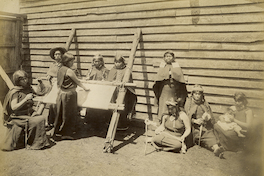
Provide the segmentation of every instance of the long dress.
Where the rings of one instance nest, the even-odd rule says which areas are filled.
[[[180,99],[179,106],[183,108],[187,95],[187,91],[185,82],[183,74],[181,69],[177,62],[175,62],[171,64],[167,64],[163,62],[162,62],[156,76],[154,86],[153,84],[153,89],[158,107],[158,121],[161,121],[162,114],[167,113],[168,113],[168,110],[165,102],[172,97],[175,97],[176,99]]]
[[[118,125],[119,128],[123,128],[128,127],[129,123],[129,114],[132,116],[135,112],[135,106],[134,106],[137,101],[137,99],[134,88],[128,87],[124,100],[125,109],[120,113],[120,117]],[[127,67],[126,66],[122,67],[124,68],[118,69],[114,67],[110,70],[107,81],[113,81],[122,82],[123,80],[123,78],[127,69]],[[113,103],[115,103],[118,93],[118,89],[114,94],[112,100]],[[129,81],[131,84],[133,81],[132,75],[131,74]]]
[[[186,115],[185,113],[181,111],[179,114],[179,117],[176,119],[171,121],[169,115],[165,114],[163,118],[166,118],[165,125],[164,123],[165,130],[161,133],[158,135],[154,136],[153,141],[158,147],[162,147],[165,151],[167,149],[170,150],[180,150],[182,146],[182,143],[178,140],[163,133],[168,133],[172,135],[177,137],[181,137],[185,131],[185,126],[183,121],[181,117],[182,116]]]
[[[48,75],[50,76],[50,82],[53,83],[57,78],[58,71],[60,67],[59,63],[55,62],[53,62],[51,66],[49,68],[47,74]],[[48,123],[49,125],[53,125],[54,123],[57,112],[56,104],[50,104],[48,105],[49,107],[49,114],[47,120],[48,118]],[[74,65],[70,68],[74,71],[78,78],[79,77],[81,76],[76,66]]]
[[[202,127],[201,140],[201,146],[203,146],[209,149],[214,145],[217,144],[217,140],[214,134],[213,128],[214,120],[212,112],[210,107],[208,103],[204,100],[199,101],[195,101],[192,96],[188,98],[187,99],[185,105],[185,110],[188,116],[191,120],[194,119],[198,119],[202,118],[202,115],[206,112],[211,115],[211,119],[210,119],[204,123]],[[199,139],[200,133],[200,127],[198,124],[192,123],[192,129],[193,139],[194,143],[197,143]]]
[[[46,135],[45,126],[45,117],[40,115],[32,117],[30,117],[34,111],[32,107],[33,105],[33,101],[28,100],[28,102],[22,106],[19,110],[11,110],[11,104],[12,98],[17,97],[18,103],[22,101],[26,96],[26,95],[30,93],[34,93],[34,91],[30,86],[28,89],[24,89],[18,86],[16,86],[9,91],[5,98],[3,106],[4,123],[12,123],[13,125],[7,129],[1,149],[7,151],[9,151],[23,147],[34,150],[43,148],[50,145],[49,141]],[[26,120],[21,118],[28,118],[28,134],[27,143],[25,143],[24,131],[26,124]]]
[[[77,94],[76,90],[77,86],[75,82],[69,77],[66,74],[67,70],[71,68],[63,66],[59,69],[57,77],[57,84],[59,89],[58,94],[56,101],[57,111],[54,123],[54,128],[52,132],[52,136],[56,135],[54,134],[59,134],[63,136],[71,136],[73,133],[75,129],[77,114]]]
[[[223,146],[225,150],[232,151],[237,151],[243,149],[245,144],[245,138],[238,137],[237,133],[236,132],[232,130],[231,131],[227,131],[223,130],[217,123],[214,126],[214,131],[217,139],[219,143]],[[250,108],[246,108],[241,110],[237,110],[234,105],[229,109],[234,109],[234,118],[242,122],[246,122],[246,113],[250,111],[252,112],[252,110]],[[245,130],[246,129],[242,127],[242,129],[243,129]]]

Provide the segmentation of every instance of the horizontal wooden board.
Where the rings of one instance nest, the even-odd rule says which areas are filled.
[[[38,19],[28,20],[27,25],[32,25],[51,24],[62,24],[76,22],[91,22],[110,21],[126,20],[135,19],[142,19],[166,17],[176,17],[176,10],[172,9],[168,9],[170,10],[146,11],[142,12],[124,13],[117,14],[117,13],[101,15],[93,14],[89,14],[81,16],[60,17],[56,17],[56,14],[53,16],[57,18],[52,18]],[[91,13],[88,10],[87,13]]]
[[[75,3],[79,2],[80,3],[85,1],[83,0],[47,0],[43,1],[27,0],[23,1],[23,0],[20,2],[20,6],[23,10],[23,8],[28,8],[35,7],[44,6],[48,5],[48,6],[52,5],[56,5],[64,3]],[[101,0],[85,0],[88,1],[103,1]]]
[[[27,4],[23,4],[25,5],[20,8],[21,13],[31,13],[48,12],[57,11],[62,9],[65,10],[79,9],[86,8],[95,8],[99,7],[101,8],[110,6],[117,6],[121,5],[125,6],[129,6],[129,4],[135,4],[137,3],[143,6],[146,1],[139,0],[133,1],[135,0],[124,1],[116,0],[114,1],[106,1],[102,2],[98,1],[96,2],[88,2],[72,3],[70,4],[68,3],[56,5],[49,5],[53,3],[49,3],[45,5],[44,6],[41,2],[35,3],[34,7],[30,7],[29,3]],[[203,0],[199,0],[199,1],[198,5],[192,4],[191,5],[189,1],[171,1],[176,4],[176,7],[182,7],[180,8],[187,7],[201,7],[231,5],[247,4],[251,4],[253,2],[242,0],[244,1],[238,0],[229,1],[227,0],[222,0],[218,2],[216,1]],[[151,9],[151,5],[156,1],[152,0],[151,1],[147,1],[150,7]],[[171,4],[166,4],[166,6],[169,6],[173,4]],[[133,9],[133,6],[130,6],[130,10],[131,8]],[[116,10],[114,9],[114,7],[112,11]],[[135,10],[137,8],[135,7],[134,7]]]
[[[75,23],[75,20],[70,23],[59,23],[47,25],[46,24],[38,25],[34,25],[24,26],[24,30],[41,30],[39,31],[46,30],[55,30],[70,29],[74,27],[77,29],[86,28],[122,28],[134,26],[135,27],[148,26],[152,26],[175,25],[193,25],[192,17],[186,16],[188,17],[180,17],[154,18],[144,19],[138,18],[127,20],[107,21],[97,22],[83,21],[79,23]],[[259,23],[263,22],[264,17],[264,13],[256,13],[252,14],[237,14],[225,15],[207,16],[203,16],[199,17],[198,25],[212,24],[228,24],[251,23]]]
[[[82,0],[71,0],[73,1],[67,0],[66,0],[64,4],[64,0],[50,0],[48,1],[35,1],[35,3],[30,2],[21,4],[21,9],[34,9],[38,7],[43,7],[47,6],[48,7],[52,6],[55,7],[59,7],[59,9],[63,9],[68,10],[72,9],[72,7],[79,8],[88,7],[86,8],[97,7],[103,7],[121,5],[138,4],[150,2],[161,1],[159,0],[137,0],[129,1],[117,0],[111,1],[113,0],[97,0],[93,1],[89,0],[88,1]],[[41,10],[45,10],[45,8],[41,8]]]
[[[264,24],[262,23],[253,23],[249,24],[238,24],[212,25],[180,26],[161,26],[163,27],[155,26],[151,27],[141,26],[142,33],[143,35],[148,34],[164,34],[169,33],[173,34],[180,33],[187,33],[210,32],[245,32],[249,31],[252,32],[254,31],[259,32],[264,31]],[[132,27],[130,28],[123,28],[95,29],[89,29],[91,28],[83,29],[76,29],[76,36],[89,36],[118,35],[130,35],[135,33],[136,31],[136,27]],[[71,33],[71,29],[66,30],[46,31],[29,31],[31,32],[24,31],[23,34],[24,37],[68,37]]]
[[[88,22],[98,21],[125,20],[138,18],[141,19],[151,18],[166,17],[172,17],[193,16],[192,11],[200,11],[195,15],[215,15],[219,14],[223,15],[228,14],[259,12],[263,12],[264,8],[258,7],[254,4],[249,7],[248,5],[243,6],[239,6],[223,7],[220,10],[219,7],[201,9],[203,8],[191,9],[179,9],[173,2],[173,6],[163,6],[167,8],[162,8],[158,7],[154,10],[146,10],[146,7],[150,5],[146,4],[144,8],[143,6],[141,11],[136,11],[128,7],[123,7],[119,6],[120,9],[122,9],[120,13],[117,9],[117,11],[111,11],[100,9],[102,13],[98,12],[98,8],[92,9],[82,10],[81,15],[79,10],[77,14],[75,9],[71,14],[68,10],[66,13],[67,14],[65,17],[65,13],[60,16],[60,12],[56,12],[48,13],[48,18],[47,15],[43,18],[31,19],[33,15],[29,15],[27,23],[28,25],[45,24],[53,24],[64,23],[79,22],[90,21]],[[125,9],[131,9],[126,11]],[[43,13],[40,15],[44,15]]]
[[[153,49],[173,49],[177,48],[179,50],[216,50],[216,51],[220,50],[229,51],[229,50],[234,51],[260,51],[264,50],[264,43],[224,43],[216,42],[214,43],[206,41],[206,40],[202,42],[198,41],[198,42],[194,40],[186,43],[184,38],[181,42],[177,39],[179,42],[158,41],[159,37],[156,41],[149,42],[145,40],[140,42],[137,48],[140,49],[150,50]],[[74,42],[71,48],[73,49],[77,47],[80,49],[88,49],[86,48],[93,49],[118,49],[122,50],[126,49],[131,49],[132,43],[116,43],[113,40],[112,43],[105,43],[104,38],[108,37],[102,37],[97,41],[95,36],[94,41],[86,40],[82,37],[77,38],[78,43]],[[68,37],[58,38],[55,37],[51,38],[24,38],[22,48],[26,49],[31,48],[39,49],[52,48],[62,44],[60,43],[66,43]]]
[[[123,6],[115,6],[96,8],[84,8],[76,10],[76,9],[64,11],[63,10],[59,11],[29,14],[26,16],[31,24],[31,20],[35,22],[33,19],[52,18],[57,17],[55,18],[62,17],[71,17],[78,16],[94,17],[96,18],[101,17],[104,15],[115,14],[117,15],[127,13],[131,14],[136,12],[149,11],[157,11],[161,10],[163,11],[172,9],[176,10],[176,16],[187,16],[192,15],[192,11],[199,11],[198,15],[219,14],[242,13],[259,12],[263,12],[263,3],[241,4],[242,5],[230,6],[204,7],[194,8],[182,8],[177,2],[170,1],[156,2],[149,4],[150,3],[140,4],[135,4]],[[110,19],[112,18],[110,15]]]
[[[188,82],[192,84],[196,84],[211,85],[226,87],[244,88],[259,89],[264,89],[264,86],[263,81],[246,80],[242,80],[236,79],[237,80],[232,79],[218,78],[202,77],[196,76],[189,76],[188,78]]]

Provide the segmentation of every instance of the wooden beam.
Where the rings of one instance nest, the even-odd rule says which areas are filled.
[[[12,89],[14,86],[13,82],[11,81],[9,77],[5,72],[1,65],[0,66],[0,74],[3,79],[6,83],[9,89]]]
[[[76,29],[74,28],[72,28],[71,33],[66,43],[65,48],[67,51],[68,51],[71,45],[73,39],[76,33]]]

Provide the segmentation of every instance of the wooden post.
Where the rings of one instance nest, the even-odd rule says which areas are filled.
[[[65,49],[68,51],[72,42],[72,40],[74,37],[76,33],[76,29],[74,28],[72,28],[71,33],[66,43]]]
[[[116,109],[113,113],[110,124],[107,134],[105,143],[104,148],[104,152],[112,152],[114,139],[115,137],[117,126],[119,120],[120,114]],[[127,69],[124,75],[122,82],[123,84],[129,81],[130,77],[132,73],[132,69],[135,57],[136,50],[139,42],[141,33],[141,29],[138,29],[134,36],[134,38],[130,54],[129,59],[127,66]],[[123,104],[125,96],[127,90],[123,85],[119,90],[118,96],[116,101],[117,105],[122,104]]]
[[[6,83],[9,89],[12,89],[14,86],[13,82],[11,81],[9,77],[4,70],[0,64],[0,75],[1,75],[3,79]]]

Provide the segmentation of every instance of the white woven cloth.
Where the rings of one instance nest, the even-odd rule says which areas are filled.
[[[77,90],[77,102],[79,107],[89,108],[102,109],[107,110],[109,106],[110,102],[111,99],[116,88],[116,86],[110,85],[91,84],[87,83],[83,83],[84,86],[89,88],[91,90],[89,91],[85,91],[81,88],[77,86],[76,92]],[[48,94],[43,98],[43,102],[46,103],[55,104],[56,102],[57,95],[58,91],[57,84],[55,83],[51,90],[49,94]]]

